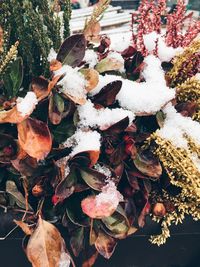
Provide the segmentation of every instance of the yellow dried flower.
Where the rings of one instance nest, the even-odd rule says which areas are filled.
[[[18,40],[14,45],[12,45],[10,49],[7,53],[5,57],[2,61],[0,67],[0,72],[1,74],[4,70],[5,71],[6,68],[10,62],[16,59],[18,52],[17,48],[19,44]]]

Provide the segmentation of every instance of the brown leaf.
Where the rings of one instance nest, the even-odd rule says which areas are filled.
[[[116,240],[112,237],[106,234],[102,231],[99,231],[98,237],[95,243],[95,246],[97,250],[104,258],[109,259],[112,255],[114,251],[117,244]]]
[[[37,159],[38,160],[44,159],[47,156],[51,149],[52,145],[52,140],[50,132],[46,123],[43,122],[35,119],[29,118],[17,125],[18,131],[18,137],[19,143],[22,148],[26,153],[32,157]]]
[[[87,82],[87,84],[86,88],[87,92],[89,92],[94,89],[97,85],[99,81],[99,75],[97,71],[93,69],[81,69],[80,71],[84,76]]]
[[[80,64],[83,59],[85,54],[86,42],[85,38],[83,34],[77,34],[69,37],[64,41],[60,48],[57,56],[57,60],[61,62],[62,64],[66,64],[72,66],[72,67],[76,67]]]
[[[0,111],[0,123],[20,123],[26,119],[31,114],[33,110],[29,111],[31,112],[25,116],[22,116],[20,112],[18,111],[16,106],[11,109],[7,111],[3,110],[5,111]]]
[[[102,105],[102,106],[106,107],[111,105],[114,104],[116,97],[120,90],[122,86],[122,81],[118,80],[113,82],[112,82],[103,87],[99,93],[95,95],[93,99],[93,103]]]
[[[85,261],[84,262],[82,265],[82,267],[92,267],[94,264],[97,258],[99,253],[98,252],[97,250],[90,258]]]
[[[55,59],[56,60],[52,60],[50,63],[50,71],[55,71],[59,70],[62,66],[62,63],[59,61]]]
[[[27,224],[22,221],[20,221],[14,220],[14,221],[23,231],[26,235],[30,235],[34,232],[33,231],[28,224]]]
[[[38,224],[36,228],[31,236],[29,240],[26,248],[26,252],[27,256],[33,267],[56,267],[63,266],[70,267],[70,259],[69,255],[65,251],[65,246],[64,241],[61,236],[59,232],[55,226],[40,218],[39,216]]]
[[[33,78],[32,82],[31,83],[31,90],[36,94],[37,98],[41,100],[42,99],[48,96],[49,93],[48,88],[49,84],[48,80],[41,76],[42,77]]]

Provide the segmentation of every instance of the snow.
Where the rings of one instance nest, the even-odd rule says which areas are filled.
[[[91,49],[87,49],[85,53],[85,56],[83,60],[84,61],[88,64],[89,64],[89,68],[94,68],[94,67],[98,62],[98,57],[96,53],[95,54],[94,50]]]
[[[143,77],[144,77],[146,82],[158,82],[159,84],[166,85],[165,74],[161,66],[161,62],[157,57],[153,55],[150,55],[144,58],[144,62],[146,65],[142,73]]]
[[[38,103],[38,101],[35,93],[33,92],[28,92],[24,98],[18,97],[17,99],[17,103],[16,107],[19,113],[20,111],[21,115],[22,116],[30,115],[35,108],[35,107]]]
[[[100,144],[101,135],[96,131],[86,131],[79,129],[78,129],[74,135],[67,139],[67,140],[63,145],[66,147],[73,147],[73,149],[70,155],[71,156],[73,156],[77,154],[78,153],[86,151],[98,151],[100,150],[101,142]]]
[[[162,38],[159,38],[158,43],[158,56],[162,62],[168,62],[172,60],[176,55],[180,54],[183,50],[183,48],[181,47],[174,48],[172,47],[168,47],[165,42],[164,42]]]
[[[146,65],[142,73],[145,79],[145,82],[140,82],[140,83],[126,79],[123,79],[122,77],[114,75],[104,75],[106,76],[99,75],[99,82],[97,86],[90,93],[90,95],[94,95],[100,92],[103,87],[109,83],[118,80],[122,80],[122,87],[116,98],[123,109],[127,109],[131,111],[136,114],[145,113],[155,113],[161,109],[165,105],[175,97],[175,90],[167,87],[165,79],[164,72],[161,67],[161,61],[153,55],[150,55],[144,59]]]
[[[164,127],[158,131],[159,135],[163,138],[165,138],[169,140],[177,147],[179,147],[187,149],[187,141],[185,137],[186,135],[192,139],[197,145],[200,145],[200,125],[198,122],[194,121],[189,117],[185,117],[178,113],[171,103],[170,102],[163,110],[166,116],[165,122],[164,123]]]
[[[124,200],[122,195],[121,194],[117,189],[115,183],[111,181],[109,181],[107,185],[102,188],[102,192],[96,196],[96,203],[97,207],[100,206],[104,205],[104,204],[108,203],[112,204],[113,209],[116,209],[119,203],[120,202]]]
[[[132,35],[130,30],[129,32],[116,34],[112,35],[112,34],[109,36],[111,40],[111,42],[110,49],[118,52],[122,52],[123,51],[129,47],[130,44],[131,46],[131,41]]]
[[[103,165],[102,167],[98,162],[95,166],[94,164],[94,169],[99,172],[103,174],[108,178],[110,178],[112,175],[111,171],[110,170],[110,169]]]
[[[156,32],[153,31],[153,32],[146,34],[143,35],[144,44],[146,48],[149,52],[151,52],[155,49],[156,45],[156,41],[158,40],[159,36]]]
[[[51,48],[47,59],[49,63],[50,61],[51,63],[51,61],[56,59],[57,55],[57,54],[54,49],[55,48]]]
[[[66,94],[68,94],[74,97],[81,98],[85,98],[86,92],[85,88],[86,84],[86,81],[84,77],[81,73],[78,72],[78,69],[72,67],[68,65],[63,65],[62,68],[54,72],[54,74],[55,76],[60,75],[66,75],[56,84],[62,86],[62,88],[60,91]]]
[[[78,111],[80,122],[79,121],[79,126],[86,127],[88,126],[96,128],[98,127],[102,130],[106,129],[112,125],[118,122],[128,116],[131,124],[134,118],[134,114],[130,111],[125,110],[120,108],[112,109],[107,108],[97,109],[95,108],[93,103],[92,103],[89,99],[85,104],[78,107]]]
[[[182,52],[184,48],[180,47],[176,48],[170,47],[167,46],[164,40],[164,37],[161,35],[153,31],[153,32],[143,35],[144,42],[145,46],[150,53],[156,48],[156,41],[158,41],[158,55],[159,59],[163,62],[167,62],[171,61],[172,58],[174,58],[174,56]]]
[[[153,114],[160,110],[160,109],[175,97],[175,91],[172,89],[167,88],[163,83],[162,81],[161,83],[155,82],[144,82],[140,83],[134,82],[128,80],[124,80],[123,83],[122,89],[120,91],[117,96],[117,100],[119,101],[120,106],[124,108],[132,111],[136,114],[140,115],[141,114]]]

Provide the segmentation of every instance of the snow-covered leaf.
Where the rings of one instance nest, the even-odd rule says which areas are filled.
[[[33,267],[70,267],[70,256],[66,253],[64,241],[56,227],[39,217],[38,223],[36,228],[31,236],[29,240],[26,248],[26,252],[27,256]]]
[[[87,81],[86,90],[88,92],[89,92],[96,87],[99,81],[99,74],[96,70],[92,69],[81,69],[80,71],[84,76],[85,80]]]
[[[105,58],[103,59],[98,63],[97,64],[95,67],[96,70],[100,73],[102,73],[108,71],[120,70],[123,66],[123,63],[120,61],[114,58]]]
[[[110,83],[103,87],[100,92],[93,97],[93,102],[101,105],[106,107],[111,105],[114,104],[116,96],[119,92],[122,86],[122,81],[119,81],[119,80]]]

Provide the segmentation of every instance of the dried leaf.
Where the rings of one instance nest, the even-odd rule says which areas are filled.
[[[98,237],[95,243],[95,246],[97,250],[104,258],[109,259],[112,255],[114,252],[115,248],[117,244],[116,240],[112,237],[108,235],[104,232],[100,230],[98,234]]]
[[[84,35],[87,41],[98,43],[100,40],[100,34],[99,36],[101,29],[101,27],[99,22],[97,21],[94,23],[90,23],[92,24],[88,23],[88,24],[84,31]]]
[[[122,81],[118,80],[113,82],[112,82],[108,84],[104,87],[103,87],[99,93],[94,96],[93,101],[94,103],[99,104],[105,107],[109,106],[113,104],[114,104],[116,97],[120,90],[122,86]]]
[[[94,264],[97,258],[99,253],[98,252],[97,250],[89,259],[85,260],[83,264],[82,263],[82,267],[92,267]]]
[[[18,131],[18,137],[19,143],[22,148],[26,153],[32,157],[37,159],[38,160],[44,159],[47,156],[51,149],[52,145],[52,140],[50,132],[46,123],[37,120],[35,119],[29,118],[17,125]]]
[[[58,267],[62,266],[69,267],[70,265],[70,259],[69,255],[65,251],[65,246],[64,241],[56,227],[44,220],[39,217],[38,224],[36,228],[31,236],[29,240],[26,248],[26,252],[27,256],[33,267]]]
[[[99,81],[99,75],[97,71],[93,69],[82,69],[79,71],[83,74],[85,79],[86,79],[87,83],[86,88],[87,92],[89,92],[94,89],[97,85]]]
[[[26,116],[22,116],[20,112],[18,111],[16,106],[11,109],[7,111],[3,110],[5,111],[0,111],[0,124],[3,123],[13,123],[15,124],[20,123],[26,119],[33,111],[34,110],[30,110],[30,111]]]
[[[69,37],[64,41],[60,48],[57,56],[57,60],[61,62],[62,64],[66,64],[71,66],[74,67],[78,66],[82,61],[84,57],[85,53],[86,46],[86,42],[85,38],[83,34],[77,34]]]

